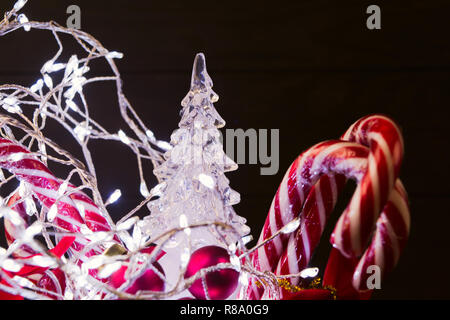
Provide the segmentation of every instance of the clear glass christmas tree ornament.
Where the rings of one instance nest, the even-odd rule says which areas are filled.
[[[183,214],[187,217],[190,224],[196,224],[208,222],[221,222],[226,224],[238,226],[236,235],[228,237],[230,241],[236,241],[238,236],[248,235],[249,229],[245,224],[245,219],[237,216],[231,206],[238,203],[240,199],[240,195],[229,187],[229,180],[224,176],[224,172],[236,169],[237,165],[225,154],[220,139],[221,135],[218,129],[226,124],[214,107],[213,102],[218,100],[218,96],[212,89],[213,83],[206,69],[205,56],[201,53],[195,57],[192,74],[190,91],[182,101],[182,118],[179,124],[179,128],[171,136],[172,149],[165,154],[166,161],[154,170],[155,175],[161,180],[167,183],[164,193],[149,205],[151,213],[146,221],[153,227],[148,229],[153,237],[178,226],[179,215]]]
[[[205,56],[201,53],[195,56],[189,92],[182,101],[181,119],[178,128],[171,136],[171,149],[164,154],[165,162],[155,168],[154,173],[164,184],[164,190],[159,193],[159,197],[148,204],[150,215],[146,217],[143,229],[151,239],[156,238],[170,230],[182,228],[184,232],[178,232],[163,243],[163,249],[167,253],[161,260],[169,281],[175,282],[186,262],[181,259],[188,252],[192,252],[203,246],[212,245],[228,248],[250,232],[245,219],[235,213],[232,206],[240,202],[240,194],[230,188],[225,172],[237,169],[237,164],[225,154],[219,129],[224,126],[225,122],[212,104],[218,100],[218,96],[212,89],[213,83],[206,69]],[[232,228],[222,228],[219,224],[227,225]]]

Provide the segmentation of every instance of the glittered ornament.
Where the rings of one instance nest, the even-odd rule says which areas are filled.
[[[205,276],[207,292],[211,300],[223,300],[229,297],[233,293],[236,288],[238,283],[239,273],[233,269],[228,268],[210,272]],[[230,257],[226,249],[216,246],[205,246],[195,251],[192,255],[186,269],[185,279],[195,275],[199,270],[206,268],[222,263],[230,263]],[[193,283],[189,288],[190,293],[195,297],[203,300],[207,299],[204,286],[201,278]]]
[[[138,278],[130,285],[126,288],[125,292],[131,294],[135,294],[139,291],[163,291],[165,286],[164,280],[159,276],[150,268],[149,268]],[[119,288],[125,281],[125,274],[127,270],[128,266],[122,266],[120,269],[113,273],[110,279],[110,285],[115,288]],[[162,275],[165,275],[163,270],[161,266],[158,262],[154,262],[153,265]]]

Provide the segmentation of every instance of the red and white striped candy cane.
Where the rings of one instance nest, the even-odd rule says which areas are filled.
[[[362,167],[366,167],[367,172],[359,181],[357,189],[349,205],[340,220],[347,215],[353,218],[353,228],[358,230],[351,234],[356,244],[346,251],[346,247],[341,246],[340,250],[349,255],[358,255],[365,243],[364,239],[370,237],[374,222],[373,217],[377,218],[381,213],[374,211],[383,207],[392,189],[393,181],[397,177],[403,154],[403,143],[401,135],[396,125],[386,117],[376,115],[363,118],[356,122],[342,137],[371,147],[366,161],[363,157],[354,158],[350,157],[337,169],[348,168],[344,175],[348,176],[352,168],[360,172]],[[311,181],[315,175],[330,172],[329,159],[333,152],[333,148],[321,150],[321,143],[301,155],[291,166],[277,192],[260,238],[260,243],[279,230],[289,221],[282,218],[287,218],[292,220],[303,204],[304,195],[311,191]],[[308,262],[314,249],[320,238],[327,216],[334,206],[339,191],[332,177],[323,176],[318,185],[313,188],[304,209],[309,215],[310,219],[316,219],[319,224],[309,223],[303,223],[301,228],[296,237],[291,236],[289,241],[288,248],[278,264],[277,273],[282,274],[298,273]],[[285,248],[286,238],[281,236],[280,239],[259,249],[253,257],[254,265],[261,270],[273,270],[274,264],[278,262],[279,252]],[[401,208],[396,207],[389,212],[397,212],[397,217],[401,217],[397,223],[400,229],[405,226],[397,235],[406,238],[409,227],[409,214],[406,203],[406,193],[403,193],[404,197],[394,196]],[[248,299],[259,299],[263,291],[252,283],[248,292]],[[349,238],[348,229],[340,228],[348,233],[338,239],[345,239]],[[323,186],[331,185],[335,188],[328,188],[328,192],[323,192]],[[361,283],[355,271],[354,284]],[[359,228],[358,219],[364,221],[361,232]],[[370,257],[373,250],[367,250],[365,256]],[[324,160],[324,168],[318,168]],[[369,259],[361,259],[362,264]],[[378,172],[382,177],[375,176]],[[379,248],[375,244],[372,248]]]
[[[397,125],[390,119],[381,115],[371,115],[362,118],[354,123],[341,138],[347,141],[353,141],[370,148],[368,159],[367,173],[357,187],[355,192],[359,197],[353,197],[349,205],[339,219],[334,230],[331,241],[334,246],[345,256],[360,256],[369,240],[375,224],[393,188],[399,173],[404,151],[404,145],[401,133]]]
[[[7,206],[12,209],[18,213],[18,217],[25,228],[29,226],[31,217],[27,214],[25,206],[25,202],[19,202],[20,199],[19,192],[15,192],[8,200]],[[4,225],[5,237],[9,246],[16,240],[16,235],[18,232],[16,225],[10,221],[9,217],[4,217]],[[38,253],[27,245],[24,244],[16,250],[11,254],[15,257],[24,257],[32,255]]]
[[[300,214],[308,194],[321,177],[330,173],[338,173],[358,181],[362,179],[366,171],[368,149],[358,144],[335,140],[320,143],[307,150],[296,159],[288,170],[275,196],[258,243],[261,243],[276,233]],[[253,265],[260,271],[275,271],[279,261],[287,246],[290,235],[281,234],[258,249],[252,256]],[[338,192],[338,184],[342,184],[339,178],[338,182],[331,176],[326,176],[329,178],[324,178],[323,185],[327,182],[331,192],[337,200]],[[250,299],[260,299],[263,289],[252,282],[246,295]],[[326,217],[324,216],[321,223],[325,223]],[[312,254],[311,249],[308,254]]]
[[[298,229],[294,234],[290,235],[288,243],[278,263],[275,273],[277,275],[297,274],[302,270],[307,267],[316,247],[319,243],[329,217],[335,206],[339,195],[342,191],[345,185],[347,178],[343,175],[338,175],[331,174],[322,176],[315,186],[311,190],[306,200],[300,216],[301,223]],[[296,286],[299,282],[299,277],[291,278],[291,283]],[[366,164],[360,164],[363,168]],[[365,161],[362,157],[360,161]]]
[[[300,155],[292,164],[288,170],[274,198],[258,242],[260,243],[272,236],[300,214],[305,200],[311,189],[321,176],[329,172],[338,173],[361,180],[366,170],[365,166],[366,162],[358,160],[367,158],[368,153],[368,149],[355,143],[345,142],[334,140],[323,142],[312,147]],[[282,234],[258,249],[253,256],[254,265],[261,270],[267,270],[274,271],[285,248],[289,235]]]
[[[53,269],[51,270],[47,270],[43,276],[40,279],[37,284],[37,286],[44,289],[49,292],[44,294],[53,299],[61,300],[64,295],[65,290],[66,286],[65,275],[60,269]],[[59,295],[52,294],[52,292],[53,292]]]
[[[56,225],[71,233],[80,233],[82,228],[85,224],[93,231],[102,231],[111,230],[111,227],[99,209],[92,200],[81,192],[77,191],[67,196],[61,196],[58,191],[62,183],[49,170],[46,166],[24,147],[6,139],[0,139],[0,167],[8,170],[16,176],[20,181],[24,182],[45,208],[49,209],[55,204],[57,208],[57,213],[54,221]],[[87,239],[77,238],[71,248],[75,252],[80,252],[88,243]],[[79,259],[84,260],[85,256],[89,256],[100,253],[97,248],[89,251]],[[81,207],[85,210],[83,218],[77,209]],[[74,187],[69,185],[66,191],[70,192]]]
[[[357,266],[353,273],[353,287],[358,290],[367,290],[366,281],[371,274],[367,272],[369,266],[374,265],[379,266],[381,273],[381,280],[394,268],[398,261],[401,252],[405,245],[409,234],[410,220],[407,196],[400,180],[397,180],[393,190],[377,222],[377,227],[371,243],[359,261]],[[311,192],[306,201],[302,214],[302,222],[295,234],[290,237],[287,247],[280,260],[276,270],[276,275],[296,274],[308,265],[312,252],[318,244],[325,226],[323,221],[327,219],[335,204],[335,194],[322,184],[325,180],[321,179]],[[295,285],[299,282],[299,278],[292,278],[291,282]]]
[[[337,201],[339,195],[345,185],[346,179],[343,175],[326,174],[320,178],[318,182],[314,185],[305,201],[301,212],[302,216],[299,229],[304,232],[296,232],[295,237],[290,236],[283,254],[278,261],[276,275],[295,274],[306,267],[325,227],[325,223],[333,209]],[[247,299],[254,300],[259,300],[262,296],[264,290],[261,286],[257,286],[253,280],[247,291]],[[294,285],[298,285],[299,279],[294,277],[290,282]],[[257,263],[257,252],[253,258]],[[305,236],[308,240],[302,241]]]
[[[372,274],[368,268],[370,266],[378,266],[381,273],[381,281],[391,271],[392,271],[398,262],[401,253],[406,244],[409,235],[410,223],[410,216],[407,195],[401,182],[398,178],[394,187],[389,196],[388,201],[382,213],[378,219],[376,231],[369,246],[364,253],[359,262],[353,274],[353,287],[358,290],[367,290],[367,279]]]

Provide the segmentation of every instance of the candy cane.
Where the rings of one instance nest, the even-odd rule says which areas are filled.
[[[409,234],[410,220],[409,211],[406,193],[399,179],[396,184],[377,222],[376,231],[369,246],[359,261],[357,266],[353,273],[353,287],[358,290],[367,290],[366,281],[370,275],[367,271],[369,266],[374,265],[379,267],[381,272],[381,280],[394,268],[398,261],[401,252],[405,245]],[[317,246],[325,226],[322,222],[332,212],[335,202],[333,194],[323,187],[323,178],[311,192],[306,201],[302,214],[303,219],[299,229],[290,239],[283,255],[279,261],[276,271],[277,275],[293,274],[297,273],[307,266],[311,257],[312,250]],[[291,282],[295,285],[299,282],[299,278],[292,278]]]
[[[31,217],[27,213],[25,206],[26,206],[25,202],[18,201],[21,199],[17,190],[8,200],[7,205],[12,209],[18,213],[16,218],[21,220],[21,224],[25,227],[29,227]],[[16,240],[16,235],[20,232],[15,224],[11,222],[8,217],[4,217],[4,227],[5,237],[9,246]],[[15,257],[24,257],[32,255],[38,253],[28,245],[24,244],[21,246],[11,254]],[[34,199],[30,200],[34,202]]]
[[[4,139],[0,139],[0,167],[8,170],[27,185],[43,206],[50,210],[54,204],[58,210],[55,219],[55,224],[71,233],[80,233],[84,224],[94,231],[101,231],[112,230],[103,214],[91,199],[79,191],[75,191],[68,196],[61,196],[58,192],[61,186],[62,182],[52,174],[47,167],[25,148],[11,141]],[[88,243],[87,239],[77,238],[72,247],[73,252],[80,252]],[[99,253],[98,249],[92,249],[79,259],[83,261],[87,257]],[[84,219],[78,210],[81,206],[84,210]],[[73,191],[74,186],[69,185],[66,190],[69,192]]]
[[[278,232],[287,224],[299,215],[309,192],[322,176],[330,172],[341,174],[358,181],[362,179],[366,170],[366,159],[368,155],[368,149],[356,143],[344,142],[335,140],[320,143],[307,150],[296,159],[288,170],[275,196],[258,243],[262,242]],[[252,257],[253,266],[262,271],[270,271],[274,272],[289,240],[289,235],[281,234],[257,250]],[[263,290],[259,288],[252,282],[247,293],[248,299],[260,299]],[[338,193],[336,180],[328,176],[330,191],[337,200]],[[321,223],[325,223],[325,217],[321,217]],[[310,255],[313,250],[308,250]]]
[[[366,175],[358,185],[356,191],[359,196],[352,198],[350,204],[338,220],[330,242],[346,256],[358,256],[362,254],[377,220],[393,188],[398,176],[403,156],[403,139],[399,129],[393,121],[386,117],[379,115],[372,115],[363,118],[354,123],[343,136],[342,140],[353,141],[369,147],[368,166]]]
[[[388,201],[382,213],[377,221],[377,228],[375,233],[369,246],[364,253],[357,266],[353,274],[353,287],[358,290],[367,290],[367,280],[370,275],[368,267],[373,266],[379,267],[381,274],[381,281],[391,271],[392,271],[398,262],[401,252],[404,248],[409,235],[410,223],[410,216],[407,195],[401,182],[398,178],[393,190],[390,194]]]
[[[361,270],[367,270],[362,266],[367,266],[371,263],[380,266],[383,274],[392,269],[398,261],[399,254],[405,243],[409,233],[409,212],[406,193],[398,179],[395,188],[389,195],[390,197],[377,223],[377,229],[371,245],[364,255],[355,271],[353,280],[355,288],[364,289],[361,279]],[[369,116],[359,120],[344,134],[343,138],[366,145],[372,146],[368,159],[368,170],[377,167],[378,171],[390,179],[385,179],[384,187],[389,188],[391,184],[391,179],[398,174],[403,148],[403,143],[397,127],[390,119],[380,116]],[[278,265],[277,274],[297,273],[308,264],[311,254],[311,248],[316,248],[324,227],[324,217],[328,217],[334,206],[336,199],[336,194],[332,189],[328,191],[320,186],[321,181],[311,192],[302,213],[303,223],[295,237],[291,237],[286,250]],[[362,210],[354,210],[351,203],[340,219],[341,223],[336,229],[348,237],[352,236],[358,238],[352,243],[365,242],[359,238],[358,228],[371,222],[369,209],[369,217],[360,217]],[[354,197],[352,201],[356,200],[370,208],[372,204],[376,208],[384,206],[386,192],[380,191],[380,184],[372,183],[366,183],[368,178],[372,178],[370,170],[364,177],[359,185],[365,183],[375,195],[382,194],[382,201],[378,196]],[[355,216],[360,222],[354,224],[358,232],[350,233],[351,227],[338,229],[346,214]],[[314,220],[322,221],[321,228],[317,228]],[[375,160],[382,165],[370,166],[370,162]],[[391,158],[389,150],[393,150],[392,154],[397,155]],[[351,251],[354,256],[358,255],[358,251]],[[344,249],[334,244],[343,253]],[[331,202],[333,206],[325,206]],[[383,177],[372,180],[382,180]],[[298,282],[297,278],[292,281]],[[338,238],[335,235],[332,239]]]
[[[282,256],[278,260],[276,272],[277,275],[296,274],[308,264],[314,249],[320,240],[320,236],[325,226],[325,221],[329,216],[335,205],[339,194],[343,188],[346,181],[345,176],[330,174],[322,176],[310,192],[304,203],[302,214],[301,224],[299,228],[303,233],[297,232],[295,237],[290,237]],[[256,285],[255,281],[251,281],[246,293],[249,300],[257,300],[261,299],[264,289],[260,286]],[[253,261],[259,268],[258,259],[258,251],[253,256]],[[294,278],[291,283],[296,286],[299,282],[298,278]],[[305,234],[309,241],[301,241]],[[326,199],[322,194],[327,195]],[[292,266],[288,269],[285,267]],[[261,254],[265,254],[264,250]],[[297,204],[298,208],[301,205]]]
[[[60,296],[64,296],[66,285],[65,276],[64,272],[59,269],[54,269],[50,270],[47,270],[43,276],[40,279],[37,284],[37,286],[44,289],[49,292],[44,294],[51,298],[60,300],[62,299]],[[50,293],[53,292],[59,295],[59,297]]]
[[[301,223],[299,228],[294,234],[290,236],[287,246],[278,262],[276,270],[276,275],[296,274],[305,268],[308,264],[325,228],[328,219],[335,206],[338,196],[342,191],[347,180],[344,175],[335,175],[331,174],[322,176],[317,184],[313,187],[306,200],[301,213]],[[299,277],[291,278],[291,283],[296,286],[299,282]],[[365,161],[362,157],[360,161]],[[364,167],[365,164],[358,165]]]
[[[335,246],[348,256],[358,255],[370,234],[374,221],[380,214],[377,210],[384,206],[397,176],[403,155],[403,142],[397,126],[388,118],[376,115],[360,119],[344,134],[343,138],[369,146],[368,161],[362,157],[355,158],[351,156],[340,164],[337,169],[348,168],[343,173],[348,177],[353,176],[352,169],[361,172],[361,167],[366,167],[366,173],[359,181],[355,194],[335,230],[332,240],[353,239],[352,246],[346,246],[344,241],[335,241]],[[311,255],[320,238],[327,217],[334,206],[339,189],[332,177],[323,176],[317,186],[313,187],[303,211],[317,223],[302,223],[300,230],[295,237],[291,236],[283,257],[279,260],[280,253],[286,246],[287,238],[282,236],[258,250],[253,257],[254,265],[261,270],[273,270],[275,263],[279,261],[277,274],[297,273],[308,263]],[[320,150],[324,143],[315,146],[303,154],[291,165],[275,197],[259,241],[263,241],[282,228],[288,220],[294,218],[303,204],[304,195],[309,193],[317,175],[334,171],[327,162],[333,159],[333,148],[340,148],[337,144],[329,149]],[[395,209],[390,209],[391,217],[396,217],[397,233],[389,232],[391,238],[407,239],[409,227],[409,213],[404,190],[396,185],[397,190],[392,197],[396,205],[390,205]],[[378,252],[378,261],[382,255],[389,256],[389,248],[373,244],[369,247],[355,272],[353,282],[355,287],[361,288],[361,269],[370,261],[374,261],[374,254]],[[395,264],[404,241],[397,241],[393,258],[383,265],[383,270],[387,270]],[[263,291],[252,282],[247,293],[249,299],[259,299]],[[386,215],[380,220],[378,230],[393,228]],[[374,238],[380,243],[389,233],[380,231]],[[353,229],[349,232],[348,224],[343,223],[346,217],[352,219]],[[329,186],[327,192],[323,192],[323,186]],[[378,172],[382,177],[375,176]],[[359,220],[365,223],[358,224]]]
[[[368,157],[368,149],[355,143],[336,141],[328,141],[317,144],[298,157],[292,164],[284,178],[275,196],[259,240],[260,243],[280,230],[287,224],[300,214],[305,199],[311,189],[321,176],[330,172],[343,174],[358,181],[362,179],[366,170],[366,161],[360,161]],[[282,234],[272,241],[259,248],[254,257],[255,265],[262,270],[269,270],[274,271],[283,252],[289,237],[290,236]],[[333,190],[336,194],[337,198],[337,191]]]

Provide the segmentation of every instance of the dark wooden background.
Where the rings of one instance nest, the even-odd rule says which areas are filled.
[[[255,128],[280,129],[280,170],[276,176],[260,176],[258,165],[241,165],[238,171],[228,174],[232,187],[241,194],[242,202],[235,206],[237,212],[248,219],[253,235],[257,238],[278,185],[288,166],[300,152],[320,141],[339,137],[349,125],[363,115],[378,112],[387,114],[398,122],[404,132],[406,155],[401,176],[410,196],[412,219],[411,238],[397,268],[373,296],[379,299],[448,299],[450,285],[448,231],[450,223],[449,207],[450,155],[448,149],[450,92],[448,88],[450,77],[449,2],[444,0],[422,1],[326,1],[320,0],[274,1],[267,3],[260,1],[152,1],[99,1],[74,0],[68,1],[30,0],[24,11],[30,19],[46,21],[52,19],[64,25],[67,18],[66,9],[71,4],[80,5],[82,12],[82,29],[97,37],[108,49],[122,51],[126,55],[118,64],[123,76],[125,93],[144,120],[159,138],[167,140],[179,121],[180,102],[188,90],[192,63],[195,53],[204,52],[207,58],[208,69],[220,98],[215,107],[227,122],[227,128]],[[37,79],[39,67],[55,53],[56,48],[50,34],[35,31],[29,34],[19,31],[0,39],[0,83],[19,83],[30,86]],[[140,202],[133,156],[119,144],[94,145],[100,183],[105,196],[116,188],[122,188],[123,198],[113,209],[116,218]],[[100,86],[87,92],[95,116],[108,128],[115,131],[126,126],[120,119],[112,87]],[[382,14],[382,29],[373,31],[366,29],[366,7],[371,4],[379,4]],[[0,13],[12,6],[13,1],[1,0]],[[328,249],[329,229],[320,248],[322,253]],[[64,136],[50,137],[65,146]],[[338,206],[342,210],[352,190]]]

